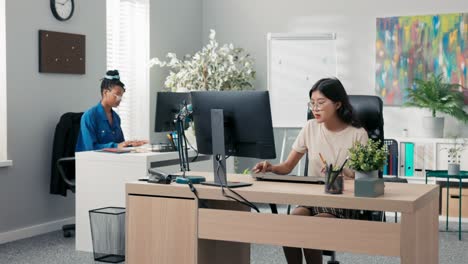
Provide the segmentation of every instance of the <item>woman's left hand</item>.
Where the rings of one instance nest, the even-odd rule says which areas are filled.
[[[344,178],[344,180],[354,180],[355,176],[354,170],[353,172],[351,169],[347,168],[343,168],[342,173],[342,174]]]

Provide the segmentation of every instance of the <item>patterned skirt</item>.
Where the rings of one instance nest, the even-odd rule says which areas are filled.
[[[298,206],[301,207],[306,208],[311,212],[311,216],[314,216],[318,214],[325,213],[330,214],[336,217],[336,218],[351,219],[355,218],[355,214],[356,212],[355,210],[347,209],[336,208],[326,207],[306,206]]]

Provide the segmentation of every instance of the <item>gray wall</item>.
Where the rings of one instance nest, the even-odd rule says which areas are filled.
[[[211,28],[216,29],[218,39],[221,43],[232,42],[250,52],[256,60],[257,81],[255,82],[257,89],[267,89],[267,50],[266,33],[271,32],[310,32],[314,33],[327,32],[337,32],[338,76],[350,94],[374,94],[375,80],[375,21],[377,17],[468,12],[468,1],[454,0],[411,0],[378,1],[372,0],[330,0],[325,3],[320,0],[292,0],[288,1],[274,0],[239,0],[235,1],[221,0],[204,0],[203,19],[203,35],[207,35]],[[417,109],[396,107],[386,107],[384,111],[385,125],[385,135],[389,137],[401,136],[403,128],[407,128],[410,136],[420,136],[421,117],[429,115],[429,112]],[[451,118],[447,118],[446,123],[446,135],[458,132],[468,137],[468,127],[460,125]]]
[[[49,8],[49,1],[28,1],[28,8],[24,8],[24,1],[6,0],[7,34],[8,124],[8,157],[13,160],[14,167],[0,168],[0,234],[5,232],[74,216],[74,194],[67,197],[49,195],[50,164],[54,128],[61,114],[68,111],[83,111],[99,101],[99,80],[106,69],[106,25],[105,0],[87,0],[75,1],[76,8],[73,18],[67,22],[60,22],[54,19]],[[201,47],[202,15],[202,0],[150,0],[151,7],[150,18],[150,55],[162,57],[169,52],[180,54],[193,53]],[[86,75],[50,74],[38,74],[38,41],[37,37],[39,29],[86,34]],[[167,72],[157,68],[153,68],[150,75],[151,91],[151,114],[150,127],[154,127],[155,91],[160,90]],[[151,133],[152,141],[156,135]]]
[[[208,35],[202,37],[202,0],[151,0],[150,15],[150,29],[151,33],[150,40],[150,58],[157,57],[161,60],[167,60],[166,56],[168,52],[176,53],[179,58],[187,54],[193,54],[202,48],[203,39],[208,39]],[[150,142],[155,143],[167,143],[166,133],[154,133],[154,127],[156,104],[156,93],[164,89],[164,81],[169,72],[167,68],[161,68],[155,65],[150,71]],[[203,171],[212,170],[212,160],[208,161],[197,162],[190,164],[191,171]],[[179,172],[180,168],[177,164],[176,166],[168,166],[160,169],[169,173]],[[231,159],[227,165],[228,171],[232,172],[234,167]]]
[[[150,58],[157,57],[162,60],[167,60],[166,56],[168,52],[175,52],[179,58],[187,54],[193,54],[202,47],[202,0],[151,0],[150,15],[150,29],[151,33],[150,40]],[[150,71],[150,131],[154,131],[154,124],[156,104],[156,93],[163,90],[163,85],[168,72],[167,68],[161,68],[155,65]],[[164,133],[156,133],[152,132],[150,135],[150,141],[154,143],[163,142],[168,142]]]
[[[105,1],[86,0],[76,1],[74,16],[68,22],[60,22],[52,16],[49,6],[49,1],[26,1],[6,0],[7,82],[8,122],[8,158],[13,160],[14,167],[0,168],[0,233],[73,216],[74,212],[74,195],[70,195],[66,198],[49,194],[51,153],[55,126],[62,113],[70,111],[82,111],[99,101],[99,80],[105,70],[106,63],[105,28]],[[86,35],[86,75],[56,74],[38,73],[38,29],[75,33]]]

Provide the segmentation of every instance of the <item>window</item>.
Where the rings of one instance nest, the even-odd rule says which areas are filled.
[[[121,81],[126,85],[126,92],[119,107],[115,110],[121,118],[122,122],[122,128],[126,140],[139,139],[149,139],[149,70],[147,66],[149,58],[149,0],[107,0],[107,67],[109,70],[116,69],[120,71]]]
[[[6,41],[5,34],[6,36],[5,13],[5,0],[1,0],[0,3],[0,167],[7,166],[11,165],[11,161],[7,161],[7,100],[6,77]]]

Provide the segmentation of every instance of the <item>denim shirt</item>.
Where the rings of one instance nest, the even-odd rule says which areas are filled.
[[[120,118],[116,112],[112,110],[113,125],[111,126],[108,120],[103,107],[100,102],[97,105],[91,108],[84,113],[81,119],[80,126],[80,131],[75,150],[77,152],[84,151],[97,150],[105,148],[115,148],[120,143],[124,141],[124,136],[120,124]]]

